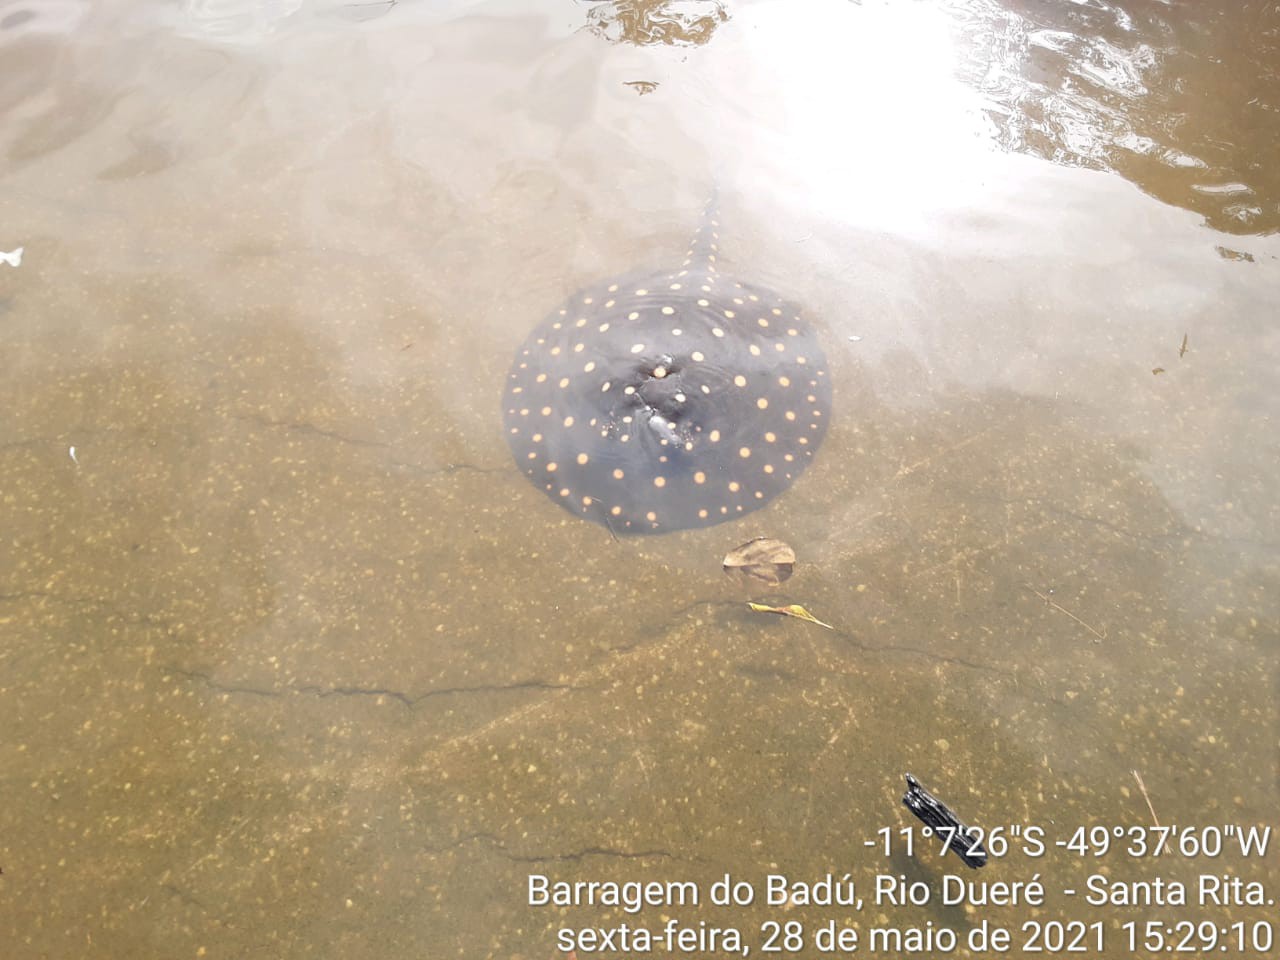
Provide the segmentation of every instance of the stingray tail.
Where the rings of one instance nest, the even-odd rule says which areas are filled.
[[[719,189],[713,186],[703,210],[699,225],[690,242],[685,265],[689,270],[715,273],[718,259],[719,209]]]

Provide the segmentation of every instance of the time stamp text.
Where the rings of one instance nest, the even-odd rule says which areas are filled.
[[[958,952],[993,955],[1197,954],[1239,958],[1277,953],[1275,897],[1265,881],[1240,877],[1232,868],[1235,863],[1275,859],[1272,827],[1239,825],[1078,827],[1059,834],[1053,828],[1016,824],[965,834],[926,827],[884,828],[862,843],[869,853],[885,857],[925,855],[942,870],[930,879],[910,879],[900,872],[832,873],[800,879],[776,872],[745,879],[726,874],[712,881],[560,879],[537,873],[527,875],[526,904],[532,908],[596,908],[602,915],[594,924],[571,926],[555,924],[556,948],[564,953],[636,956],[866,955],[881,956],[943,956]],[[993,870],[965,871],[956,858],[934,859],[938,853],[966,846],[986,849],[992,867],[1021,859],[1032,872],[1026,878],[1002,879]],[[1065,883],[1036,868],[1038,860],[1056,852],[1075,861],[1096,861],[1096,869],[1071,870]],[[738,910],[772,908],[767,918],[749,926],[729,919]],[[681,919],[709,907],[725,909],[726,921]],[[984,917],[989,908],[1027,908],[1028,918],[1010,921],[1004,909]],[[1103,864],[1119,858],[1140,864],[1114,873]],[[1054,919],[1042,916],[1055,908],[1080,918]],[[919,919],[893,922],[896,911]],[[1160,872],[1177,863],[1176,877]],[[954,921],[956,907],[964,910],[964,920]]]

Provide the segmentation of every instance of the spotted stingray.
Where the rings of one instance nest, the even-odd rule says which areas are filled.
[[[504,426],[515,461],[535,485],[570,512],[604,524],[617,533],[656,533],[719,524],[761,508],[790,486],[812,460],[824,436],[831,409],[831,389],[823,351],[797,310],[772,291],[733,279],[717,271],[718,225],[713,201],[679,269],[605,281],[578,293],[535,328],[517,352],[504,395]]]

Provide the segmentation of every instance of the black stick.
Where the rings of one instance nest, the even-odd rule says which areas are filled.
[[[988,856],[976,830],[967,826],[941,801],[924,789],[916,778],[909,773],[904,776],[908,787],[901,801],[917,818],[934,832],[946,845],[944,852],[948,849],[955,853],[968,867],[977,869],[986,865]]]

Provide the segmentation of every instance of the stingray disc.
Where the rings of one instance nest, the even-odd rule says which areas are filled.
[[[517,352],[504,395],[504,427],[515,461],[536,486],[571,512],[609,526],[614,532],[653,533],[717,524],[759,509],[787,488],[809,464],[824,436],[832,402],[823,349],[797,312],[774,293],[717,274],[712,251],[676,271],[629,280],[610,281],[580,292],[541,323]]]

